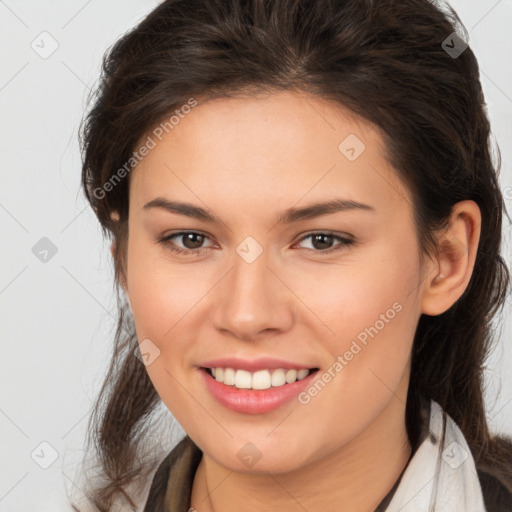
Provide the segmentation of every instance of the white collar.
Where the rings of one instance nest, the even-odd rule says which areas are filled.
[[[411,459],[385,512],[486,512],[481,489],[473,457],[462,432],[450,416],[446,414],[438,403],[431,399],[429,430],[428,434]]]

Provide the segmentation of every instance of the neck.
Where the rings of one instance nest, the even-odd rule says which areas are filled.
[[[347,444],[323,458],[291,472],[275,474],[261,474],[239,473],[228,470],[204,454],[198,467],[192,488],[191,507],[199,512],[233,512],[241,510],[261,510],[285,512],[312,510],[344,510],[354,512],[373,512],[393,486],[409,459],[411,451],[405,425],[405,399],[394,396],[384,410],[368,428]]]

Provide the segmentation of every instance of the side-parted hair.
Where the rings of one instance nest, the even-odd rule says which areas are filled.
[[[129,171],[135,151],[153,127],[166,120],[194,99],[243,96],[293,90],[337,102],[381,129],[389,161],[414,197],[414,218],[421,255],[434,255],[436,250],[435,233],[446,225],[455,203],[468,199],[476,201],[482,213],[482,231],[472,277],[462,297],[446,312],[437,316],[421,315],[415,336],[405,422],[411,444],[418,440],[420,396],[436,400],[461,428],[479,468],[487,468],[512,490],[512,465],[509,441],[489,433],[483,398],[483,366],[494,344],[493,317],[504,306],[510,274],[500,254],[503,200],[498,184],[499,150],[494,164],[490,143],[490,128],[475,55],[469,46],[456,57],[442,42],[457,31],[459,44],[469,36],[452,8],[426,0],[165,0],[134,28],[118,40],[104,55],[101,78],[80,130],[83,190],[106,235],[115,241],[115,275],[119,313],[111,363],[89,423],[88,449],[95,451],[104,481],[89,496],[100,511],[108,511],[119,496],[135,509],[135,504],[125,487],[150,471],[142,456],[152,416],[161,401],[148,376],[146,368],[133,354],[138,344],[130,311],[119,295],[119,284],[125,278],[129,201]]]

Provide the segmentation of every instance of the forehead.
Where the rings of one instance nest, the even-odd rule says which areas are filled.
[[[407,192],[385,157],[385,147],[379,130],[372,124],[358,117],[337,103],[306,94],[286,91],[268,95],[231,98],[219,98],[200,103],[179,118],[179,122],[166,130],[159,129],[160,139],[154,136],[154,128],[148,133],[156,143],[131,174],[130,201],[140,207],[157,195],[182,196],[197,203],[198,198],[221,195],[225,198],[249,201],[247,207],[268,206],[284,201],[296,203],[302,196],[309,200],[334,192],[348,199],[361,200],[362,196],[371,197],[381,203],[402,201]]]

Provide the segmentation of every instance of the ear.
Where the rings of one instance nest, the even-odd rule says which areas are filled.
[[[437,235],[438,249],[428,275],[423,284],[423,291],[421,299],[421,309],[422,313],[433,316],[440,315],[449,309],[462,295],[466,289],[472,274],[476,258],[481,228],[481,215],[479,207],[474,201],[466,200],[455,205],[450,216],[449,225]]]

